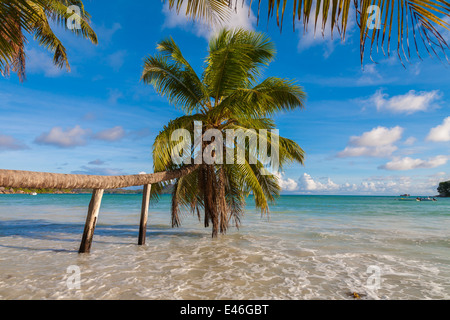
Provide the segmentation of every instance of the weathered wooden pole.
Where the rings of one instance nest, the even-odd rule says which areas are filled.
[[[94,189],[92,195],[88,210],[85,226],[80,247],[78,253],[89,253],[92,243],[94,232],[98,217],[100,207],[102,198],[105,189]]]
[[[146,235],[147,222],[148,216],[148,212],[150,196],[151,188],[151,184],[145,184],[143,188],[143,194],[141,212],[140,225],[139,232],[138,245],[145,245]]]

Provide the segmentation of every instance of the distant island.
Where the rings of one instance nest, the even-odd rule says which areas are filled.
[[[450,179],[449,181],[443,182],[440,183],[437,189],[438,192],[440,197],[450,197]]]

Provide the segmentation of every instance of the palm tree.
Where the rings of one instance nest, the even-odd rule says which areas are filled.
[[[391,45],[391,35],[397,38],[396,52],[401,62],[403,58],[409,59],[411,55],[410,43],[414,43],[416,53],[420,59],[420,41],[427,52],[438,57],[441,52],[447,59],[446,52],[449,47],[442,33],[443,30],[450,30],[450,2],[446,0],[317,0],[267,0],[267,15],[268,19],[275,14],[277,25],[282,28],[287,5],[292,8],[292,18],[294,31],[296,20],[302,20],[305,31],[310,22],[314,22],[314,30],[321,29],[323,34],[328,22],[331,33],[336,29],[344,41],[349,21],[353,13],[360,30],[360,48],[361,64],[363,62],[367,42],[369,44],[371,58],[373,48],[380,49],[389,56]],[[213,23],[219,20],[226,20],[230,10],[244,3],[245,0],[240,1],[230,0],[168,0],[170,8],[175,8],[179,12],[183,4],[187,4],[185,14],[193,18],[201,18]],[[257,16],[259,21],[262,0],[257,1]],[[250,8],[254,1],[250,0]],[[374,27],[375,23],[380,27]]]
[[[266,169],[274,165],[273,160],[264,163],[259,155],[263,144],[255,145],[246,140],[245,144],[239,144],[235,139],[219,141],[214,137],[205,139],[208,129],[225,136],[231,129],[255,133],[255,137],[270,144],[269,150],[272,155],[276,152],[274,146],[278,147],[279,163],[281,170],[286,163],[298,162],[304,164],[304,151],[292,140],[275,135],[270,130],[276,128],[271,116],[278,112],[289,111],[304,107],[305,93],[293,80],[271,77],[261,80],[261,70],[274,59],[275,50],[272,42],[263,34],[241,29],[231,30],[223,30],[210,40],[206,65],[201,76],[196,73],[172,38],[161,41],[157,46],[159,53],[145,58],[142,79],[144,83],[153,85],[157,92],[168,99],[170,103],[180,108],[186,114],[168,123],[156,137],[153,146],[153,158],[154,172],[174,170],[196,161],[198,154],[210,153],[214,157],[227,154],[232,158],[232,164],[224,164],[217,161],[212,163],[204,161],[190,173],[173,181],[160,183],[152,186],[152,199],[156,199],[170,182],[173,186],[171,215],[173,228],[181,224],[180,213],[190,211],[200,218],[203,211],[205,228],[212,224],[212,236],[216,237],[218,233],[225,233],[231,219],[238,228],[247,196],[253,194],[255,205],[264,213],[268,213],[268,204],[274,201],[281,191],[277,174],[267,174]],[[184,140],[173,141],[172,134],[180,128],[195,134],[196,126],[200,129],[200,138],[192,143],[191,135]],[[245,151],[246,157],[242,161],[238,161],[238,147]],[[184,157],[182,163],[174,161],[173,154]],[[278,145],[271,144],[278,137]],[[210,148],[215,141],[214,148]]]
[[[53,61],[56,66],[60,68],[66,67],[69,72],[70,67],[66,50],[63,44],[54,33],[49,22],[55,23],[70,31],[91,41],[92,43],[97,44],[97,37],[89,24],[90,15],[85,10],[82,0],[10,0],[6,1],[0,0],[0,71],[3,76],[8,76],[11,71],[16,72],[21,82],[25,79],[26,60],[25,47],[28,41],[27,35],[32,35],[39,44],[53,53]],[[69,22],[75,19],[80,24],[75,28],[70,27]],[[72,6],[76,6],[80,11],[75,13]]]

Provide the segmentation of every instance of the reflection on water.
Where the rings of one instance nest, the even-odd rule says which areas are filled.
[[[241,229],[231,228],[227,235],[212,239],[209,232],[196,217],[187,214],[183,219],[183,228],[170,229],[170,199],[165,197],[150,209],[146,246],[137,246],[140,200],[139,195],[105,195],[90,254],[77,254],[90,195],[41,195],[34,197],[23,195],[1,195],[0,200],[0,299],[353,299],[348,293],[357,292],[365,299],[450,299],[450,238],[450,200],[442,199],[435,203],[400,202],[388,197],[347,197],[283,196],[271,210],[270,218],[262,217],[249,205]],[[72,274],[66,270],[70,266],[78,266],[80,271],[80,289],[71,289],[66,285]]]

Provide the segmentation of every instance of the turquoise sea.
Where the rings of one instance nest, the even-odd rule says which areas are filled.
[[[226,235],[211,239],[211,229],[205,229],[197,217],[190,214],[183,216],[182,227],[174,229],[170,227],[170,196],[164,196],[160,202],[150,207],[146,246],[137,246],[141,199],[141,195],[104,195],[91,253],[81,255],[77,253],[84,226],[90,195],[0,195],[0,299],[293,299],[354,299],[352,292],[358,293],[361,299],[450,299],[450,199],[439,198],[437,202],[398,201],[397,197],[341,196],[282,196],[271,208],[270,214],[264,217],[254,208],[250,197],[240,230],[231,227]]]

